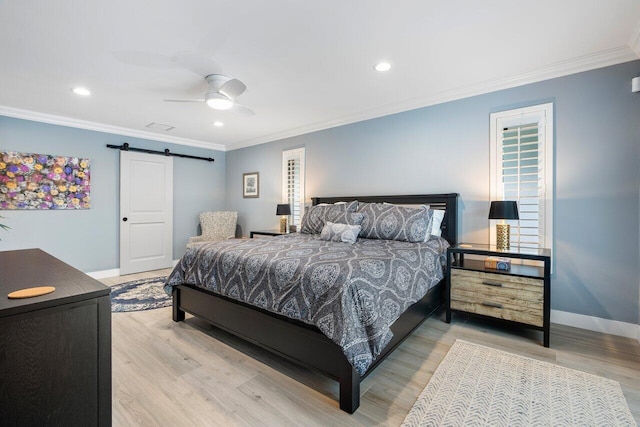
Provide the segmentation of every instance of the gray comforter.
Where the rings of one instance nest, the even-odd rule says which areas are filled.
[[[433,237],[426,243],[414,243],[384,240],[360,239],[354,244],[320,240],[318,235],[293,234],[273,238],[237,239],[206,244],[188,249],[168,279],[164,289],[170,294],[172,286],[184,283],[194,285],[315,326],[342,348],[346,357],[359,373],[363,374],[392,338],[390,326],[409,306],[421,298],[443,278],[447,244],[444,239]]]

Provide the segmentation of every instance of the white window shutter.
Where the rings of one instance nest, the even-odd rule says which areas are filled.
[[[552,248],[552,228],[553,148],[553,103],[541,105],[491,114],[491,142],[490,146],[491,168],[491,181],[490,196],[491,200],[515,200],[518,204],[520,220],[506,222],[511,225],[511,245],[523,248]],[[490,243],[495,244],[495,224],[490,225]]]
[[[282,198],[284,203],[288,203],[291,208],[291,224],[300,226],[301,220],[304,211],[305,193],[304,195],[305,183],[304,168],[305,148],[283,151],[283,191]]]

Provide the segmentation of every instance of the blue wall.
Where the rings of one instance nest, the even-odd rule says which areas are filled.
[[[0,250],[20,249],[38,247],[58,258],[83,271],[88,272],[119,268],[119,151],[106,148],[107,144],[121,145],[124,141],[135,147],[162,150],[168,148],[174,152],[214,158],[214,163],[174,157],[174,232],[173,258],[178,259],[183,255],[188,237],[198,235],[198,215],[201,211],[225,209],[225,152],[214,151],[67,127],[29,121],[0,116],[0,150],[83,157],[91,158],[91,206],[90,210],[38,211],[0,211],[0,216],[7,218],[1,221],[12,228],[7,232],[0,231]]]
[[[379,118],[252,147],[227,152],[227,209],[240,211],[239,222],[245,236],[252,230],[279,226],[274,207],[281,199],[281,158],[283,150],[304,146],[306,150],[306,196],[400,194],[456,192],[461,194],[460,235],[462,241],[487,243],[489,236],[487,215],[489,204],[489,113],[546,102],[553,102],[555,109],[555,260],[556,272],[552,281],[552,309],[632,323],[639,323],[639,268],[640,94],[631,92],[631,79],[640,74],[640,60]],[[242,172],[260,171],[260,199],[243,199],[241,193]]]
[[[0,211],[11,231],[1,232],[0,250],[38,247],[86,272],[117,268],[119,263],[119,153],[104,146],[126,142],[143,148],[162,149],[215,158],[215,163],[174,158],[174,259],[182,255],[188,237],[197,234],[198,213],[205,210],[237,209],[242,233],[247,236],[250,230],[279,227],[274,207],[281,199],[281,151],[306,146],[307,197],[318,196],[459,192],[461,196],[460,240],[487,243],[489,235],[487,215],[489,203],[489,113],[544,102],[555,102],[555,254],[556,272],[552,281],[552,309],[639,324],[640,227],[640,94],[630,93],[631,79],[640,74],[640,60],[623,64],[366,121],[225,153],[4,117],[0,117],[0,149],[92,158],[92,209],[80,211]],[[260,172],[260,199],[243,199],[241,184],[243,172]]]

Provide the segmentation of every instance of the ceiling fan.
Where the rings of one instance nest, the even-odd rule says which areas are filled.
[[[208,88],[204,98],[196,99],[163,99],[167,102],[204,102],[210,107],[217,110],[228,110],[248,116],[254,116],[255,112],[243,105],[237,103],[236,99],[246,91],[246,85],[238,79],[233,79],[221,74],[210,74],[205,77],[208,85]]]

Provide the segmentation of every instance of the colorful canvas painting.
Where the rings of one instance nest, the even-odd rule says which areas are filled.
[[[90,209],[90,160],[85,158],[57,156],[6,151],[0,151],[0,209],[4,210],[25,209]]]

